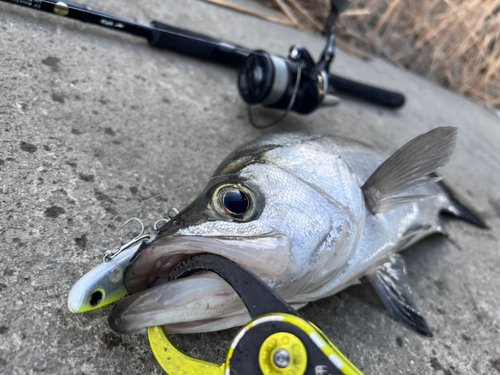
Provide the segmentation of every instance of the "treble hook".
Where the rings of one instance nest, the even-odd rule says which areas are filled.
[[[111,251],[110,250],[106,251],[104,256],[103,259],[104,262],[109,262],[123,251],[130,247],[139,241],[139,240],[148,239],[150,238],[150,235],[143,235],[145,230],[145,228],[143,222],[138,218],[133,217],[128,220],[124,223],[123,222],[122,227],[126,225],[130,222],[132,221],[136,221],[140,223],[141,227],[141,231],[139,235],[134,238],[134,239],[122,246],[119,250]]]
[[[158,228],[158,224],[162,222],[168,223],[172,218],[176,216],[179,212],[176,208],[173,208],[169,210],[167,214],[168,215],[168,219],[164,218],[162,218],[156,221],[153,227],[154,227],[154,230],[158,233],[161,228]]]
[[[162,222],[165,222],[165,224],[169,222],[170,220],[171,219],[167,219],[163,218],[158,220],[154,223],[154,228],[155,232],[160,232],[158,231],[162,228],[158,228],[158,224]]]
[[[169,210],[167,216],[168,214],[169,219],[171,219],[176,216],[176,215],[180,213],[179,212],[176,208],[173,208]]]
[[[141,231],[139,235],[134,238],[134,240],[135,240],[140,237],[144,233],[145,229],[143,222],[138,218],[134,217],[132,217],[124,223],[123,223],[121,227],[123,228],[126,225],[132,221],[137,221],[141,226]]]

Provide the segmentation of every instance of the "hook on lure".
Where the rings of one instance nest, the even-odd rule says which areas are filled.
[[[141,226],[141,232],[133,239],[121,247],[117,250],[107,250],[103,258],[103,262],[107,263],[113,259],[117,256],[123,251],[129,248],[135,244],[139,241],[143,240],[147,240],[151,238],[151,235],[148,234],[144,235],[145,227],[143,223],[139,218],[133,217],[128,220],[122,224],[122,227],[133,221],[138,222]],[[159,232],[161,228],[158,228],[158,224],[162,222],[168,223],[171,219],[180,212],[175,208],[173,208],[168,211],[168,219],[163,218],[156,221],[153,226],[156,233],[160,233]]]
[[[110,261],[122,252],[136,243],[141,240],[147,239],[151,238],[149,234],[144,235],[145,228],[143,222],[138,218],[133,217],[128,220],[123,224],[122,223],[122,227],[133,221],[140,223],[141,227],[141,233],[129,242],[124,245],[119,249],[114,251],[110,250],[106,251],[103,260],[106,263]]]
[[[154,227],[155,232],[159,233],[161,226],[159,229],[158,224],[162,222],[166,223],[164,225],[169,222],[172,218],[176,216],[179,212],[176,208],[173,208],[168,211],[168,219],[164,218],[162,218],[158,220],[155,222],[153,227]]]

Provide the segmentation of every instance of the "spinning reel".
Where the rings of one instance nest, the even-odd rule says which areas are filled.
[[[352,95],[390,108],[398,108],[404,104],[404,95],[352,82],[329,74],[330,67],[335,55],[335,36],[333,32],[334,25],[339,15],[348,5],[348,0],[331,0],[331,12],[323,33],[328,40],[317,64],[305,47],[297,45],[291,47],[288,57],[284,58],[272,55],[260,50],[252,52],[245,60],[240,70],[238,78],[238,86],[240,94],[244,101],[250,105],[260,104],[265,107],[297,112],[303,114],[309,114],[323,104],[327,94],[332,94],[340,87],[339,92]]]

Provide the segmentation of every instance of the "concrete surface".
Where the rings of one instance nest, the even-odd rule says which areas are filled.
[[[78,315],[71,314],[66,307],[67,293],[80,276],[101,261],[104,249],[112,249],[132,236],[136,228],[118,229],[121,222],[135,215],[151,225],[173,206],[180,208],[188,202],[192,189],[183,188],[209,176],[223,158],[236,147],[269,131],[308,130],[347,136],[391,152],[418,134],[438,126],[452,125],[460,128],[457,148],[453,159],[440,174],[484,216],[492,229],[483,231],[456,220],[445,225],[450,237],[434,236],[405,252],[415,299],[435,334],[433,341],[417,336],[392,319],[368,284],[357,285],[335,296],[311,304],[302,311],[307,318],[319,324],[338,347],[366,374],[500,374],[499,230],[500,226],[500,119],[482,107],[382,61],[363,62],[339,51],[333,70],[348,77],[404,91],[409,103],[398,113],[346,100],[337,108],[324,109],[306,117],[290,115],[283,123],[265,132],[254,129],[248,124],[245,106],[237,95],[234,71],[175,54],[151,49],[144,41],[85,24],[7,4],[0,5],[0,374],[162,374],[143,336],[117,336],[107,326],[108,308]],[[87,0],[88,5],[144,21],[155,19],[279,54],[285,54],[292,43],[306,45],[317,57],[324,41],[305,32],[273,24],[198,1],[107,1]],[[181,348],[200,358],[222,361],[236,329],[223,332],[175,337]],[[162,193],[161,198],[148,199]]]

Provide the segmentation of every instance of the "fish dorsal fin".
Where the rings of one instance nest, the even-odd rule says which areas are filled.
[[[432,182],[436,182],[440,179],[428,175],[444,165],[449,161],[454,150],[457,136],[457,129],[453,127],[439,127],[417,137],[406,144],[397,151],[376,169],[362,187],[363,194],[368,205],[373,214],[388,211],[406,204],[426,198],[426,196],[395,196],[415,187]]]
[[[390,261],[380,266],[373,272],[367,275],[369,280],[384,304],[393,318],[399,321],[408,328],[417,333],[427,337],[432,337],[432,333],[425,320],[415,306],[411,293],[403,257],[399,254],[395,254],[390,257]]]

